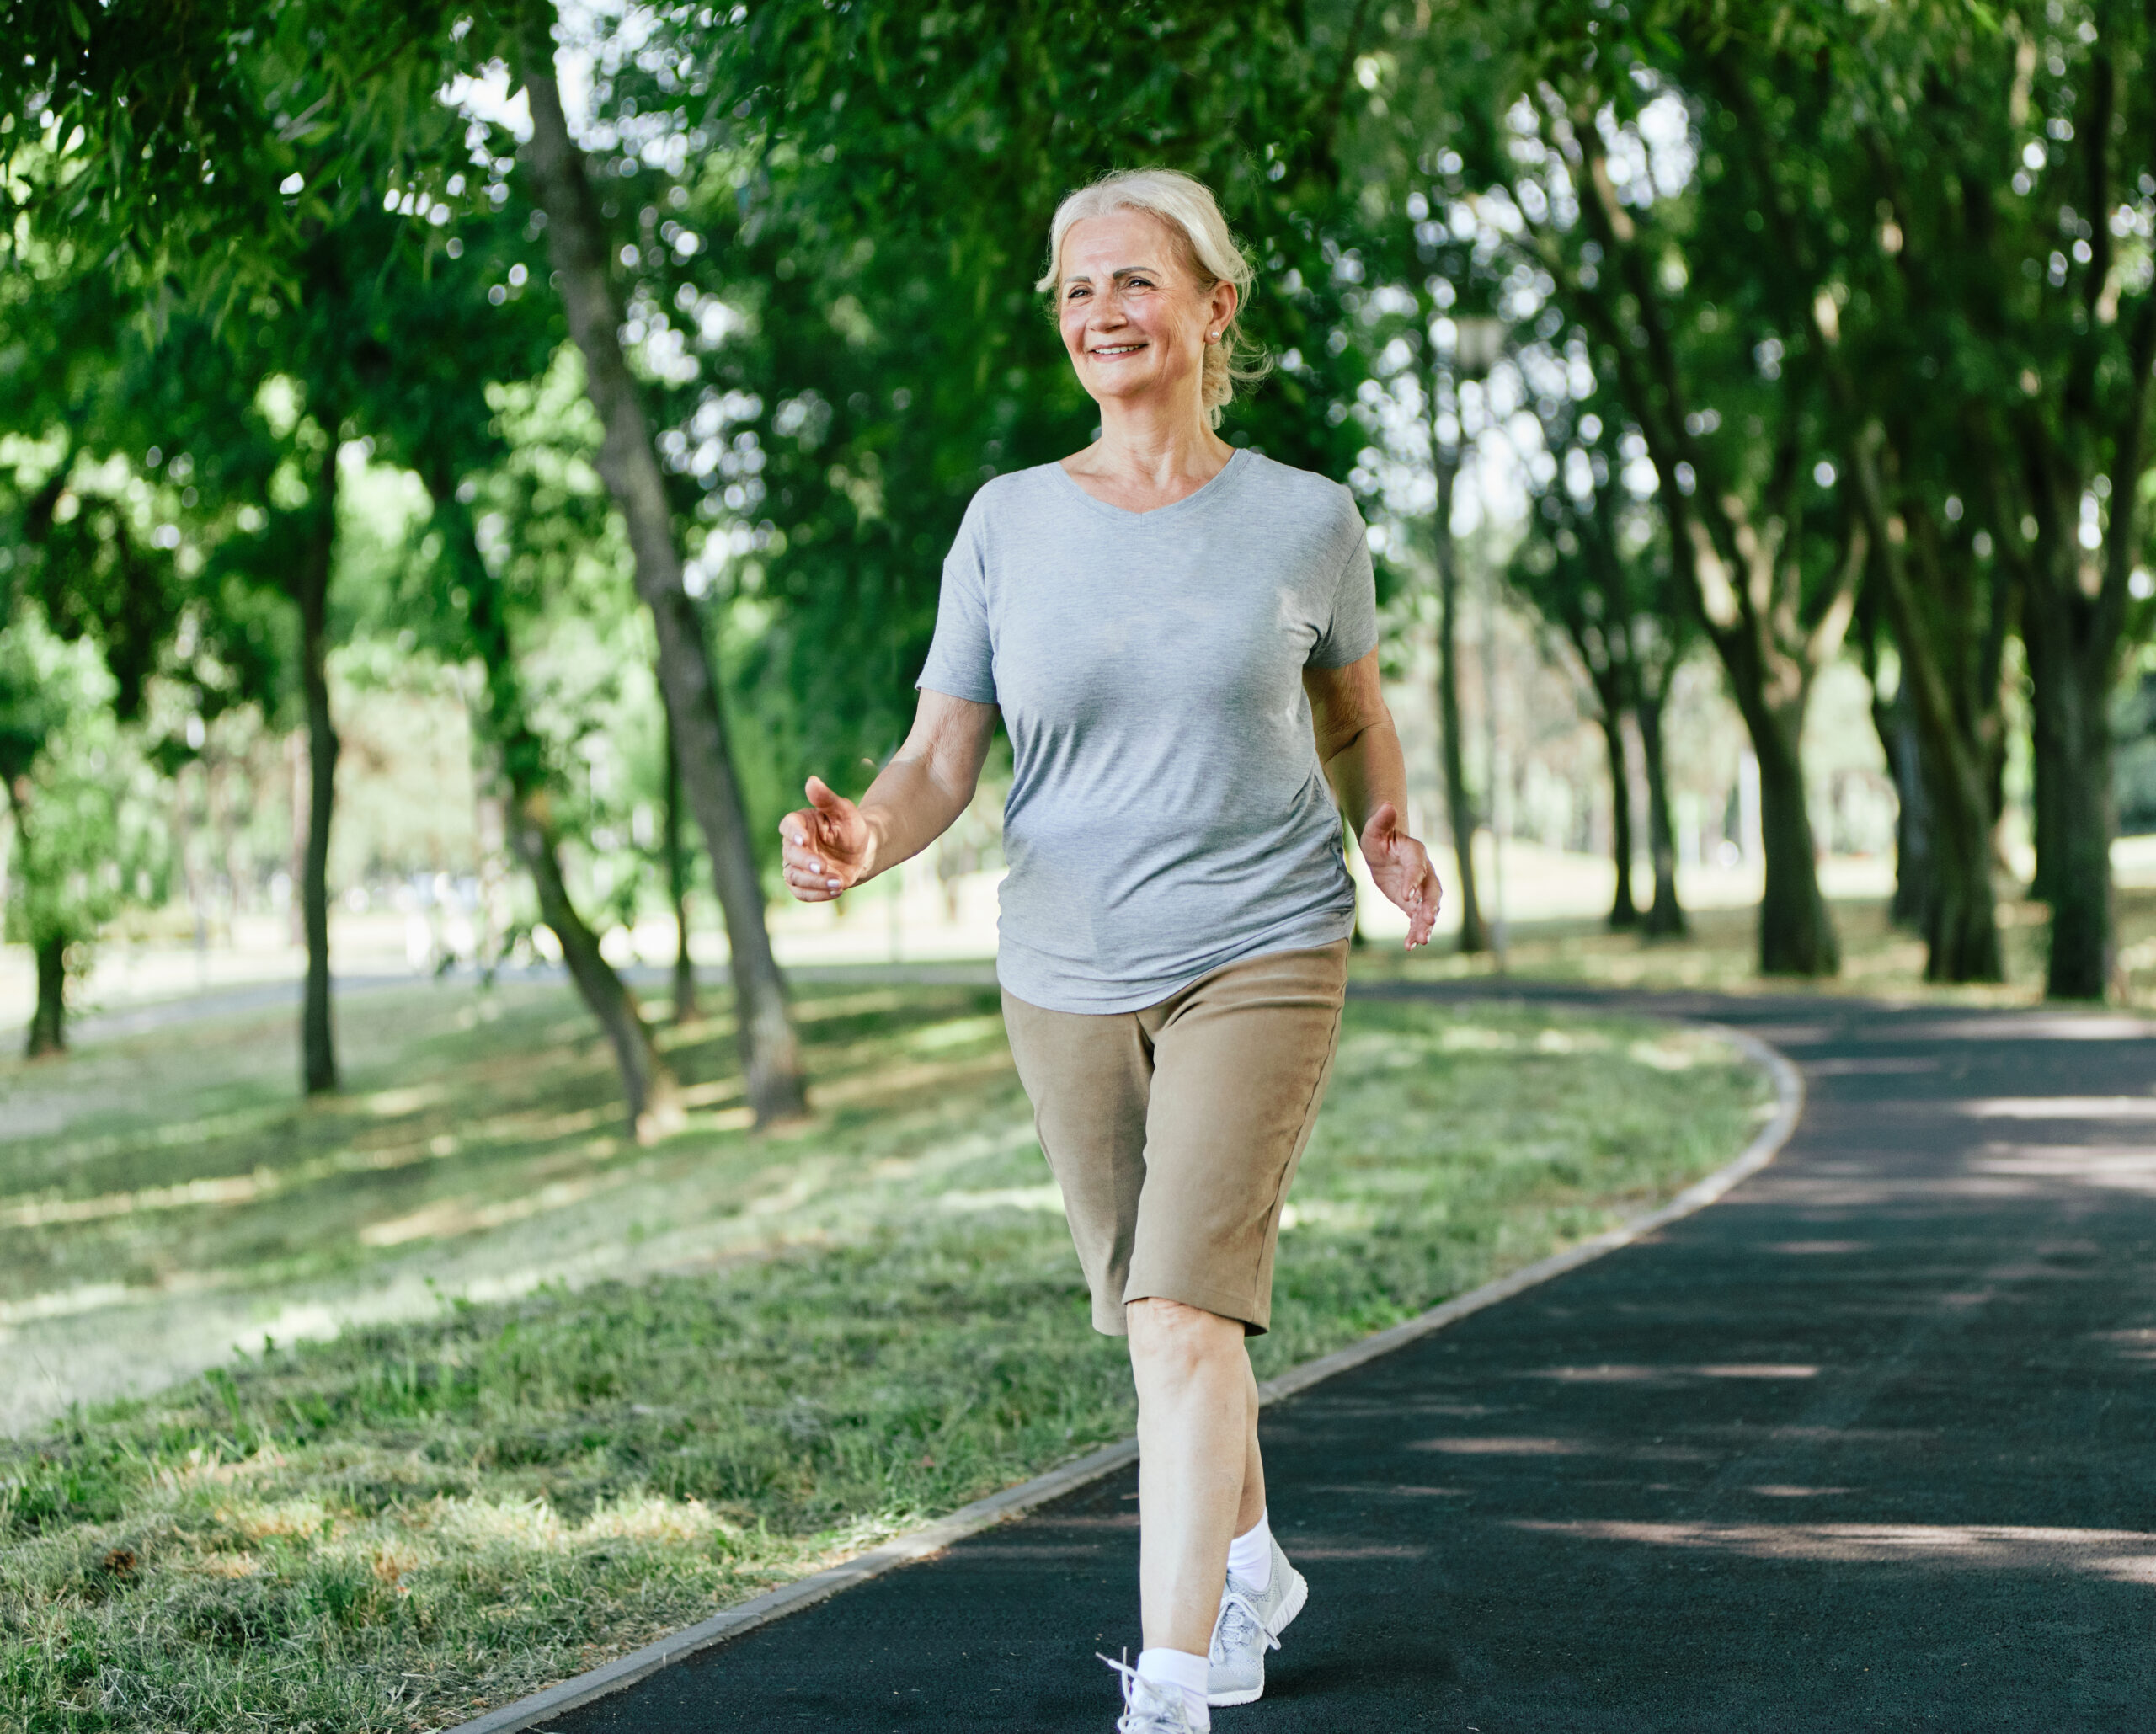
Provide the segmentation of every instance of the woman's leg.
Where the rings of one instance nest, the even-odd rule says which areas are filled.
[[[1258,1440],[1259,1400],[1257,1382],[1247,1356],[1246,1340],[1241,1359],[1246,1403],[1246,1443],[1241,1496],[1232,1533],[1236,1536],[1243,1535],[1267,1515],[1266,1483]]]
[[[1177,1301],[1145,1298],[1126,1308],[1132,1364],[1139,1401],[1141,1604],[1145,1646],[1203,1656],[1209,1648],[1223,1592],[1229,1542],[1264,1513],[1264,1494],[1256,1444],[1256,1387],[1246,1353],[1243,1324]]]

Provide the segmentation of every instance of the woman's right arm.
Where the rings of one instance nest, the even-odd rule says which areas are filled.
[[[784,878],[797,900],[823,903],[921,851],[951,825],[972,800],[999,713],[995,706],[964,700],[924,688],[908,739],[858,803],[847,800],[813,776],[806,784],[810,806],[787,814],[781,822]]]

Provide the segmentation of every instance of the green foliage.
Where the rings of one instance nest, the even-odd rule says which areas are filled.
[[[1439,11],[1331,0],[1073,9],[765,0],[729,9],[668,0],[635,21],[563,22],[593,67],[588,143],[630,339],[734,713],[758,847],[810,768],[857,787],[900,737],[934,612],[940,558],[980,480],[1084,445],[1093,424],[1031,285],[1057,198],[1110,167],[1170,163],[1212,183],[1261,267],[1247,324],[1281,365],[1229,414],[1229,436],[1352,482],[1387,514],[1383,582],[1416,579],[1434,452],[1460,438],[1469,396],[1446,324],[1470,314],[1506,321],[1519,401],[1553,429],[1596,405],[1609,442],[1636,429],[1657,480],[1622,515],[1692,598],[1642,602],[1663,641],[1770,588],[1746,643],[1716,627],[1737,696],[1802,691],[1812,654],[1831,654],[1855,569],[1908,563],[1920,603],[1907,620],[1867,602],[1865,621],[1939,653],[1962,730],[1996,781],[2004,643],[2016,622],[2071,615],[2102,679],[2153,622],[2146,511],[2156,189],[2148,19],[2076,0],[2051,8],[1545,0]],[[294,644],[286,594],[313,535],[324,452],[359,438],[426,488],[425,529],[341,567],[330,632],[489,669],[487,748],[556,792],[567,830],[620,836],[626,815],[579,783],[583,744],[621,740],[630,814],[658,782],[640,677],[607,684],[599,665],[638,657],[590,429],[520,420],[503,392],[559,393],[560,313],[510,131],[451,106],[500,71],[520,6],[0,3],[13,54],[0,74],[0,429],[37,450],[0,496],[0,582],[102,652],[121,715],[149,717],[157,763],[184,765],[200,725],[240,707],[290,720]],[[1503,422],[1486,392],[1473,440]]]
[[[154,776],[141,762],[111,709],[112,686],[91,646],[67,644],[53,636],[33,609],[23,608],[0,632],[0,769],[13,824],[7,877],[4,937],[35,947],[56,942],[71,949],[70,968],[87,966],[87,944],[127,900],[162,897],[168,864]]]
[[[161,316],[168,289],[195,305],[252,313],[257,297],[303,303],[307,289],[293,263],[315,234],[339,227],[380,200],[379,175],[425,187],[430,202],[458,197],[446,184],[461,155],[463,125],[435,99],[471,30],[469,13],[433,0],[402,0],[367,7],[221,0],[177,8],[151,0],[94,5],[85,0],[4,0],[0,20],[12,50],[0,72],[0,147],[11,158],[10,200],[32,213],[42,243],[147,294]]]

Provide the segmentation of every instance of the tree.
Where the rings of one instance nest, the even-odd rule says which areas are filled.
[[[1813,680],[1839,652],[1868,554],[1865,527],[1833,492],[1818,463],[1836,448],[1819,381],[1802,355],[1776,337],[1746,212],[1716,193],[1728,165],[1702,144],[1700,100],[1689,59],[1695,25],[1710,35],[1701,9],[1677,0],[1667,7],[1522,6],[1396,31],[1396,72],[1374,80],[1399,115],[1433,118],[1428,148],[1405,136],[1393,148],[1433,233],[1475,236],[1478,269],[1496,284],[1501,312],[1550,336],[1570,323],[1588,335],[1579,365],[1620,404],[1656,476],[1671,567],[1694,620],[1716,649],[1760,764],[1767,872],[1759,914],[1759,962],[1764,972],[1822,975],[1838,968],[1838,945],[1818,884],[1798,744]]]
[[[119,285],[31,236],[18,252],[0,306],[0,429],[13,435],[13,474],[0,487],[10,675],[9,798],[17,834],[10,926],[37,950],[39,994],[31,1041],[38,1052],[64,1046],[67,959],[84,960],[99,924],[164,873],[164,852],[141,843],[136,776],[149,774],[141,755],[170,771],[192,753],[183,739],[157,734],[181,712],[199,719],[262,697],[278,660],[246,610],[222,611],[179,525],[196,504],[192,458],[182,449],[168,461],[155,440],[184,430],[217,397],[218,380],[199,373],[186,344],[155,361]]]
[[[679,1128],[686,1118],[678,1083],[654,1041],[631,991],[600,952],[600,937],[576,910],[563,867],[546,749],[529,716],[514,645],[509,590],[479,547],[469,510],[459,496],[461,481],[440,470],[426,479],[435,508],[432,526],[442,547],[438,580],[464,593],[462,607],[441,612],[464,622],[466,643],[481,664],[483,677],[485,733],[495,745],[508,794],[508,831],[513,848],[532,879],[544,921],[555,935],[573,981],[612,1045],[635,1136],[648,1143]]]
[[[2111,977],[2111,773],[2106,708],[2124,648],[2144,632],[2134,574],[2147,570],[2144,491],[2156,328],[2147,237],[2156,222],[2156,103],[2148,72],[2153,24],[2145,9],[2102,3],[2009,8],[1785,7],[1770,14],[1681,1],[1630,11],[1619,29],[1602,31],[1595,128],[1578,127],[1588,216],[1625,207],[1591,172],[1617,159],[1593,143],[1631,104],[1620,66],[1650,91],[1684,95],[1699,169],[1687,196],[1700,239],[1681,256],[1688,285],[1706,267],[1785,377],[1814,394],[1814,445],[1839,472],[1882,619],[1892,627],[1929,835],[1929,974],[1945,979],[1995,978],[2000,961],[1990,879],[2004,750],[1998,688],[2005,636],[2018,622],[2031,678],[2039,892],[2054,905],[2047,991],[2065,998],[2100,995]],[[1642,231],[1629,243],[1635,276],[1675,275],[1663,233]],[[1652,386],[1671,343],[1641,320],[1643,383]],[[1712,539],[1718,485],[1694,467],[1707,507],[1694,514]]]
[[[1609,923],[1613,931],[1640,927],[1649,938],[1682,934],[1686,922],[1675,886],[1675,855],[1661,724],[1670,684],[1694,634],[1687,607],[1673,581],[1658,520],[1648,501],[1632,498],[1624,487],[1623,434],[1599,412],[1610,407],[1547,391],[1539,397],[1545,448],[1556,460],[1538,494],[1529,532],[1513,564],[1512,582],[1541,616],[1564,635],[1588,680],[1609,766],[1613,806],[1612,846],[1617,879]],[[1638,911],[1631,892],[1632,792],[1623,724],[1629,716],[1641,732],[1646,773],[1653,891],[1648,910]],[[1545,350],[1537,358],[1545,370],[1563,372],[1563,359]]]
[[[1870,70],[1882,43],[1832,20],[1813,38],[1778,41],[1735,32],[1696,55],[1700,83],[1712,92],[1728,167],[1726,196],[1758,214],[1775,269],[1767,273],[1779,327],[1811,354],[1837,423],[1853,507],[1865,530],[1873,585],[1900,650],[1902,702],[1913,735],[1926,838],[1928,977],[1945,980],[1997,980],[2003,973],[1991,879],[1999,766],[2004,760],[1999,674],[2009,617],[2009,585],[1951,531],[1963,514],[1952,472],[1968,461],[1966,408],[1938,413],[1936,396],[1920,383],[1954,343],[1944,304],[1956,291],[1938,280],[1937,218],[1906,211],[1885,244],[1838,215],[1854,209],[1906,207],[1907,192],[1907,137],[1888,138],[1880,116],[1908,112],[1903,92]],[[1925,37],[1903,31],[1887,52],[1899,66]],[[1846,77],[1820,77],[1820,55],[1848,69]],[[1833,190],[1823,213],[1813,192],[1823,183]]]
[[[2126,648],[2147,632],[2134,576],[2147,570],[2147,493],[2156,310],[2148,238],[2156,224],[2156,23],[2144,8],[2095,3],[1980,19],[1945,10],[1894,29],[1883,56],[1851,42],[1841,52],[1850,106],[1865,105],[1853,132],[1882,216],[1869,252],[1882,324],[1916,329],[1902,368],[1858,375],[1902,398],[1935,378],[1964,407],[1950,446],[1959,473],[1911,488],[1917,444],[1883,408],[1857,424],[1853,452],[1876,515],[1894,514],[1881,574],[1923,750],[1939,907],[1933,915],[1933,974],[1989,965],[1988,842],[2004,748],[1998,712],[1999,648],[2016,610],[2031,674],[2039,891],[2053,906],[2047,991],[2057,998],[2101,998],[2111,983],[2114,942],[2109,847],[2115,826],[2108,707]],[[1939,517],[1959,518],[1963,492],[1975,509],[1959,534],[1942,534]],[[1981,896],[1983,924],[1965,912]]]
[[[685,1118],[678,1085],[627,984],[602,954],[600,935],[578,910],[563,862],[558,769],[533,713],[519,659],[519,627],[550,606],[574,607],[574,580],[519,546],[534,499],[499,472],[516,459],[489,388],[547,373],[563,335],[552,297],[508,291],[510,279],[526,280],[527,211],[505,195],[491,214],[470,213],[456,227],[456,249],[419,265],[399,232],[406,220],[377,210],[356,212],[339,232],[356,257],[386,259],[387,267],[360,278],[338,307],[344,347],[359,360],[351,372],[352,422],[376,441],[378,454],[416,472],[433,507],[392,609],[420,647],[452,664],[477,662],[481,676],[475,720],[505,795],[507,840],[532,881],[544,923],[555,935],[573,983],[612,1046],[634,1134],[648,1142],[679,1128]],[[500,496],[511,526],[492,560],[482,547],[472,506],[485,495]],[[585,510],[570,532],[592,541],[604,533],[602,515]],[[583,500],[552,502],[577,516]]]
[[[0,635],[0,776],[13,834],[7,871],[5,936],[30,947],[35,961],[37,995],[24,1051],[34,1059],[66,1048],[67,982],[88,963],[88,948],[142,877],[163,867],[153,827],[129,808],[138,794],[138,765],[109,706],[114,686],[92,643],[66,644],[50,632],[35,606],[19,603]]]
[[[1452,526],[1454,488],[1459,468],[1458,439],[1439,446],[1436,465],[1436,497],[1431,520],[1437,581],[1437,695],[1441,762],[1449,828],[1453,838],[1460,926],[1455,949],[1465,954],[1488,950],[1489,938],[1481,917],[1474,865],[1473,839],[1480,822],[1466,775],[1465,734],[1460,697],[1459,606],[1460,590],[1458,550]]]
[[[1907,689],[1898,677],[1898,654],[1879,617],[1878,585],[1868,584],[1860,601],[1856,646],[1870,692],[1870,712],[1897,798],[1895,887],[1889,903],[1889,920],[1895,925],[1922,934],[1929,931],[1931,899],[1930,835],[1924,805],[1924,785]]]
[[[1641,433],[1657,473],[1673,563],[1721,660],[1760,766],[1765,883],[1760,909],[1759,960],[1763,974],[1833,974],[1839,967],[1839,946],[1818,886],[1799,743],[1813,680],[1841,649],[1870,546],[1863,523],[1828,500],[1812,505],[1806,488],[1830,476],[1812,462],[1825,444],[1815,381],[1762,326],[1758,284],[1748,270],[1742,216],[1712,198],[1679,201],[1658,191],[1637,124],[1604,119],[1635,108],[1636,69],[1667,102],[1662,124],[1685,125],[1682,100],[1638,61],[1627,67],[1614,45],[1592,77],[1572,74],[1534,117],[1547,138],[1535,160],[1579,216],[1570,227],[1557,220],[1553,187],[1532,201],[1550,215],[1531,227],[1538,256],[1597,341],[1597,358]],[[1628,147],[1624,195],[1611,167],[1611,135]],[[1761,356],[1753,379],[1740,357]]]
[[[676,931],[676,952],[672,970],[671,1022],[679,1026],[694,1022],[699,1016],[695,967],[691,951],[687,901],[691,876],[690,853],[682,837],[682,793],[678,749],[670,720],[665,725],[666,745],[661,838],[661,850],[669,899]]]
[[[519,76],[529,97],[533,130],[526,158],[573,336],[584,359],[588,388],[606,430],[597,465],[627,526],[638,593],[652,614],[658,637],[660,680],[690,797],[705,836],[727,927],[746,1093],[759,1125],[798,1116],[806,1108],[802,1064],[764,920],[763,893],[718,691],[700,618],[685,584],[680,548],[647,411],[620,342],[622,317],[609,271],[605,223],[580,152],[569,135],[554,76],[552,0],[526,0],[516,35]]]

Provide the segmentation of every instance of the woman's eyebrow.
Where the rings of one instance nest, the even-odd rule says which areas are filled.
[[[1109,274],[1112,278],[1118,280],[1137,275],[1162,275],[1158,268],[1143,264],[1117,268]],[[1093,280],[1089,273],[1074,272],[1064,280],[1066,285],[1083,282],[1089,283]]]

